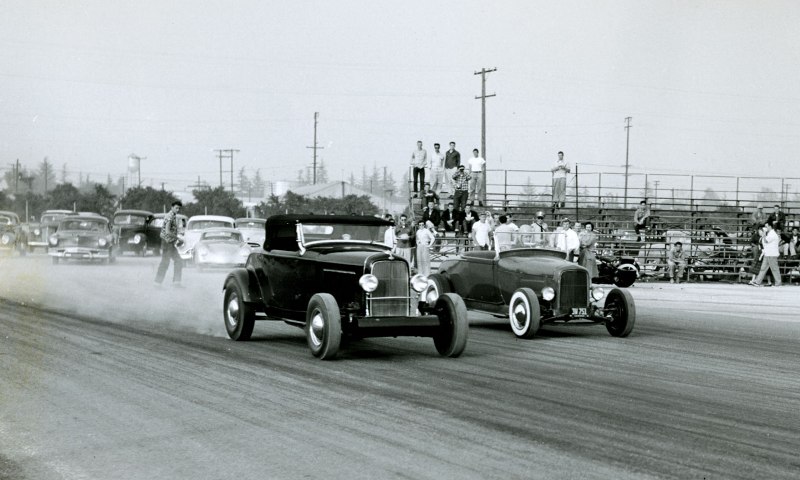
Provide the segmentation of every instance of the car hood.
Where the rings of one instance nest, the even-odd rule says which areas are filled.
[[[202,247],[206,248],[210,253],[235,253],[244,248],[250,248],[245,244],[237,242],[215,241],[201,241],[196,244],[196,248],[198,249]]]
[[[318,261],[343,265],[362,266],[371,258],[371,262],[378,259],[388,258],[390,255],[396,258],[401,258],[390,254],[389,249],[381,244],[368,245],[366,244],[334,244],[336,245],[315,246],[307,251],[305,255],[316,255]]]

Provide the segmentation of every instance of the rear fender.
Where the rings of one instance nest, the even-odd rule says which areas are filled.
[[[225,286],[230,281],[236,282],[239,286],[243,296],[243,301],[249,303],[263,303],[261,292],[259,285],[254,272],[245,268],[236,268],[229,273],[223,285],[223,291]]]

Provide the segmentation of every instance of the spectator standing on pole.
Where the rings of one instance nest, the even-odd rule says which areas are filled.
[[[171,260],[173,263],[173,286],[178,288],[182,287],[181,283],[182,275],[182,260],[177,249],[182,242],[179,233],[179,222],[177,215],[180,211],[182,207],[182,202],[177,201],[172,202],[170,211],[165,216],[160,235],[161,241],[161,251],[162,257],[157,270],[156,276],[154,281],[156,285],[160,286],[164,279]]]
[[[448,186],[449,198],[454,198],[455,190],[455,183],[453,177],[461,164],[460,153],[455,149],[456,143],[451,141],[449,144],[449,150],[446,152],[444,165],[445,173],[445,178],[443,184]]]
[[[417,149],[411,154],[411,161],[413,181],[413,195],[415,199],[418,195],[419,189],[424,188],[425,178],[425,168],[429,167],[429,163],[427,153],[427,151],[423,149],[423,143],[421,140],[417,142]]]
[[[559,150],[557,162],[552,169],[552,194],[553,210],[564,207],[566,199],[566,176],[571,170],[564,158],[563,152]]]
[[[775,286],[781,286],[781,277],[778,263],[780,238],[769,221],[765,223],[766,231],[763,241],[762,264],[758,275],[755,280],[751,281],[750,284],[756,286],[761,286],[768,269],[773,277]]]

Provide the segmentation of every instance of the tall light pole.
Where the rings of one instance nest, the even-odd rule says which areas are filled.
[[[624,207],[627,208],[628,192],[629,161],[629,137],[631,125],[630,124],[632,117],[625,117],[626,125],[624,128],[626,129],[626,156],[625,163],[624,196]]]
[[[317,145],[317,129],[319,114],[319,112],[314,112],[314,131],[313,146],[307,146],[306,148],[313,149],[313,163],[312,184],[316,184],[317,172],[317,150],[325,148]]]
[[[486,95],[486,74],[497,70],[497,68],[488,69],[484,68],[480,71],[474,72],[474,75],[481,75],[482,87],[482,92],[480,96],[476,96],[475,99],[481,99],[481,105],[482,116],[481,123],[481,154],[484,160],[489,161],[487,160],[486,145],[486,98],[496,96],[496,94]],[[482,199],[479,199],[482,205],[486,200],[486,165],[483,166],[483,177],[481,180]]]

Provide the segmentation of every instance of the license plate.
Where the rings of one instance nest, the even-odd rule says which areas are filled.
[[[586,317],[587,315],[587,310],[584,306],[579,308],[572,308],[572,316],[575,317]]]

